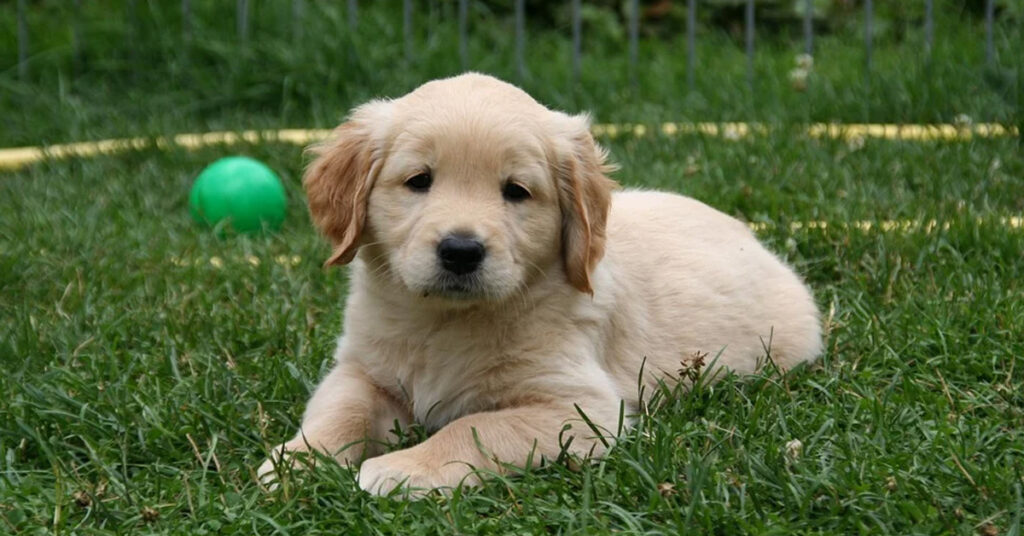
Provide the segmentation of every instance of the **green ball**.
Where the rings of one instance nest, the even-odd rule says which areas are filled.
[[[231,230],[244,233],[255,233],[266,229],[275,230],[280,228],[286,214],[286,194],[278,176],[266,165],[252,158],[236,156],[219,159],[204,169],[193,183],[189,199],[190,212],[197,222],[214,227],[219,230]]]

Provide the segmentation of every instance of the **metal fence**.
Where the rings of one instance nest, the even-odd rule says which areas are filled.
[[[698,0],[686,0],[686,80],[691,91],[695,86],[697,15],[700,8]],[[27,80],[31,47],[31,34],[27,19],[27,0],[17,0],[18,74]],[[744,33],[747,83],[751,86],[755,83],[756,23],[755,0],[745,0]],[[627,11],[629,77],[635,85],[638,54],[640,8],[639,0],[629,0]],[[522,78],[526,74],[525,55],[527,32],[525,0],[514,0],[516,73]],[[570,0],[572,52],[571,72],[574,81],[579,79],[583,33],[581,0]],[[865,80],[870,84],[875,23],[874,0],[863,0],[864,20]],[[469,14],[470,0],[458,0],[459,56],[463,70],[471,68],[468,45],[470,27]],[[985,63],[990,66],[996,63],[994,28],[996,0],[984,0],[984,37]],[[931,62],[934,40],[934,0],[907,0],[923,2],[924,61]],[[81,22],[82,0],[72,0],[74,13],[71,24],[72,57],[78,64],[85,46]],[[403,0],[401,26],[403,30],[405,56],[412,56],[414,48],[413,36],[414,0]],[[814,0],[795,0],[803,2],[804,53],[813,54],[815,33],[814,23],[815,9]],[[249,39],[250,19],[250,0],[236,0],[236,31],[239,42],[243,43]],[[181,36],[186,43],[192,38],[193,14],[191,0],[181,0]],[[350,31],[355,31],[359,23],[359,0],[346,0],[347,20]],[[291,0],[293,32],[301,32],[300,22],[308,0]],[[136,18],[136,0],[126,0],[125,8],[128,21]]]

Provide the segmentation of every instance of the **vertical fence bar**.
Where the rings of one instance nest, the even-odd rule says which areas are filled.
[[[347,9],[349,29],[353,34],[356,30],[358,25],[358,4],[357,0],[347,0]]]
[[[462,69],[464,70],[468,69],[469,63],[469,58],[467,37],[468,15],[468,0],[459,0],[458,22],[459,40],[459,52]]]
[[[247,42],[249,26],[249,5],[248,0],[237,0],[236,6],[237,26],[237,34],[239,39],[243,44]]]
[[[986,0],[985,9],[985,54],[986,64],[991,67],[994,63],[995,59],[994,40],[994,22],[995,0]]]
[[[72,49],[73,71],[77,74],[81,73],[83,58],[83,46],[81,20],[82,16],[81,9],[81,0],[73,0],[72,43]]]
[[[754,0],[747,0],[746,4],[745,21],[746,44],[747,66],[747,80],[749,88],[753,91],[754,87],[754,49],[755,31],[754,27],[755,23],[755,7]]]
[[[934,25],[933,0],[925,0],[925,19],[924,23],[925,41],[925,47],[926,63],[931,64],[934,35]]]
[[[182,37],[185,43],[189,43],[192,37],[191,10],[190,0],[181,0],[181,14],[182,20],[181,24],[182,28]],[[134,7],[134,0],[132,4]]]
[[[426,24],[428,35],[428,41],[432,41],[437,32],[437,29],[440,23],[438,19],[443,19],[443,8],[438,6],[438,0],[429,0],[428,5],[426,19],[427,19]]]
[[[572,0],[571,4],[572,32],[572,62],[571,69],[573,86],[577,83],[580,77],[581,63],[582,20],[581,13],[581,0]]]
[[[297,42],[301,41],[303,34],[303,27],[305,7],[304,0],[293,0],[291,13],[292,19],[292,26],[293,40]]]
[[[301,41],[304,28],[302,25],[305,21],[306,13],[306,7],[305,0],[292,0],[292,39],[296,42]]]
[[[138,26],[136,0],[127,0],[126,5],[126,27],[128,28],[129,60],[133,79],[137,79],[138,51],[137,53],[140,32]]]
[[[403,0],[403,28],[404,50],[404,55],[406,60],[409,61],[412,59],[413,51],[412,21],[413,13],[413,7],[412,0]]]
[[[515,0],[515,56],[517,75],[519,81],[523,81],[526,75],[525,60],[524,56],[525,52],[525,34],[526,30],[525,25],[525,0]]]
[[[805,53],[808,55],[813,55],[813,26],[814,4],[814,0],[805,0],[803,24],[803,28],[805,40]]]
[[[629,6],[629,63],[628,72],[631,85],[636,86],[637,82],[638,40],[639,12],[639,0],[631,0]]]
[[[865,82],[868,88],[870,88],[872,65],[873,26],[873,0],[865,0],[865,51]]]
[[[428,22],[429,26],[433,27],[436,23],[438,18],[438,0],[429,0],[428,5]]]
[[[26,10],[26,0],[17,0],[18,48],[18,69],[19,77],[22,81],[26,81],[28,76],[28,59],[29,37]]]
[[[191,7],[191,0],[181,0],[181,21],[182,43],[180,50],[184,67],[182,72],[186,79],[189,75],[189,67],[191,60],[191,47],[193,40],[193,15]],[[134,61],[135,65],[138,66],[138,61]]]
[[[687,11],[687,23],[686,27],[687,35],[687,84],[690,91],[694,91],[695,87],[695,78],[696,56],[695,44],[696,24],[696,0],[688,0]]]

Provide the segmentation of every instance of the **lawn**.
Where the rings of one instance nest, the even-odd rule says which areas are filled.
[[[360,493],[349,470],[329,463],[290,479],[272,493],[259,488],[253,473],[270,448],[294,432],[310,390],[327,370],[347,288],[345,271],[321,268],[329,249],[311,228],[299,182],[303,160],[300,148],[270,143],[200,149],[143,150],[110,157],[42,162],[0,177],[0,533],[310,534],[779,533],[1020,534],[1024,512],[1024,229],[1006,223],[1024,212],[1024,160],[1015,137],[952,142],[847,141],[812,138],[782,127],[770,135],[736,140],[700,135],[601,138],[622,169],[614,176],[626,186],[656,187],[688,194],[760,227],[759,236],[807,278],[825,315],[826,353],[816,365],[784,377],[771,371],[749,378],[730,377],[687,393],[665,393],[601,462],[554,463],[516,478],[489,481],[483,488],[409,503]],[[566,81],[564,67],[536,67],[527,85],[545,102],[572,110],[591,108],[603,120],[762,119],[785,124],[807,120],[948,120],[960,112],[985,120],[1018,121],[1019,103],[954,61],[919,100],[912,65],[871,86],[894,91],[863,100],[862,88],[822,80],[807,93],[793,93],[784,80],[796,45],[768,44],[759,68],[780,78],[759,100],[734,88],[676,101],[654,81],[665,69],[670,47],[654,43],[648,77],[636,91],[599,78],[601,64],[585,64],[586,84],[570,92],[543,88],[545,81]],[[440,60],[388,87],[385,74],[370,73],[365,86],[319,100],[317,86],[300,84],[302,95],[256,85],[252,93],[227,91],[222,107],[208,107],[217,65],[195,67],[196,84],[157,91],[145,80],[119,87],[120,71],[86,75],[110,85],[65,93],[47,77],[22,83],[6,73],[0,106],[15,126],[0,132],[2,146],[218,128],[330,125],[347,106],[372,93],[399,94],[419,79],[455,69]],[[186,208],[188,188],[201,167],[230,152],[258,157],[280,173],[289,195],[289,217],[276,235],[219,239],[193,225]],[[510,75],[499,54],[485,55],[489,41],[473,42],[483,68]],[[914,53],[896,45],[877,50],[879,64],[903,65]],[[850,222],[937,221],[900,230],[860,229]],[[709,47],[707,61],[730,63],[742,85],[742,57],[731,48],[715,56]],[[820,44],[840,57],[857,58],[857,48],[837,36]],[[553,37],[541,35],[532,55],[565,53]],[[822,66],[849,80],[860,80],[859,64]],[[331,79],[324,58],[316,57],[306,80]],[[807,221],[827,221],[825,229],[792,226]],[[378,54],[400,55],[401,42]],[[272,61],[263,78],[280,74]],[[179,110],[192,97],[203,105]]]

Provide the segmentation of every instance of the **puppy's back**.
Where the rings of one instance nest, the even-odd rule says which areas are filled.
[[[679,361],[698,354],[707,354],[709,359],[719,356],[717,363],[741,373],[753,371],[769,351],[775,363],[786,368],[815,359],[821,351],[820,317],[809,289],[793,271],[760,244],[745,224],[695,200],[675,194],[641,191],[623,191],[614,195],[609,221],[606,259],[621,311],[631,311],[630,316],[641,316],[632,328],[641,335],[631,342],[644,348],[644,357],[662,370],[679,370]],[[626,346],[619,346],[618,353],[634,353]]]

